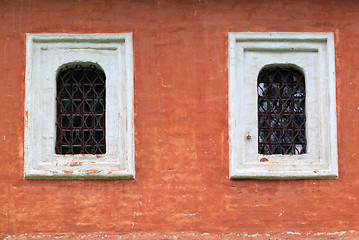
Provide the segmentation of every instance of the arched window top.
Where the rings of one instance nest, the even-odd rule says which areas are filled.
[[[97,64],[89,63],[70,63],[60,67],[57,76],[57,130],[56,153],[59,154],[103,154],[106,152],[105,137],[105,123],[106,77],[104,72]]]
[[[304,70],[303,68],[295,64],[288,63],[282,64],[275,63],[273,64],[268,64],[262,67],[260,71],[258,72],[260,72],[265,69],[274,69],[278,68],[285,69],[292,69],[302,74],[303,75],[305,75]]]
[[[258,103],[258,153],[270,155],[275,154],[296,155],[306,153],[306,138],[305,127],[306,123],[305,106],[305,78],[303,73],[296,66],[274,66],[266,66],[259,72],[257,81]]]
[[[102,71],[105,75],[105,73],[102,67],[98,63],[85,61],[86,62],[70,62],[63,64],[60,66],[58,68],[56,72],[57,80],[60,73],[66,69],[77,69],[77,70],[82,68],[85,69],[93,69],[98,71]]]

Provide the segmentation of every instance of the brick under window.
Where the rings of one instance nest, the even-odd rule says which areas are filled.
[[[103,71],[94,65],[77,64],[75,65],[67,65],[59,71],[57,79],[57,121],[56,125],[57,127],[56,154],[102,154],[106,153],[105,124],[105,106],[106,92],[105,85],[106,77]]]

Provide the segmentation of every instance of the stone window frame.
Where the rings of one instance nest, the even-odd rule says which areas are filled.
[[[25,114],[24,159],[24,178],[29,179],[130,179],[135,177],[134,113],[133,54],[133,48],[132,33],[106,34],[74,34],[47,33],[43,34],[26,34],[26,65],[25,88]],[[58,70],[64,65],[71,63],[94,63],[98,65],[105,71],[106,80],[106,153],[97,155],[87,154],[81,154],[67,155],[55,154],[56,130],[56,78]]]
[[[228,67],[228,92],[229,156],[230,165],[229,174],[230,179],[246,178],[271,179],[334,178],[338,178],[337,126],[334,39],[334,33],[282,33],[229,32],[228,37]],[[257,80],[258,74],[262,68],[271,65],[295,66],[304,72],[306,84],[306,111],[307,121],[306,130],[308,150],[306,154],[296,155],[270,155],[258,154],[257,88]]]

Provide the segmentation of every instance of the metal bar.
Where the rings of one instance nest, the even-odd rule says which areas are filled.
[[[102,154],[106,152],[105,129],[105,120],[102,124],[95,125],[96,121],[100,121],[101,117],[105,118],[106,104],[105,106],[106,80],[104,72],[93,65],[87,66],[79,64],[74,66],[66,66],[60,70],[57,81],[57,137],[55,150],[57,154]],[[63,116],[69,116],[69,125],[64,127],[61,121]],[[70,93],[64,94],[69,96],[62,98],[61,92],[66,90],[67,85],[70,85]],[[62,104],[64,99],[69,101],[69,110]],[[87,117],[91,117],[92,125],[87,127]],[[61,133],[69,131],[69,141],[66,140],[66,134]],[[97,88],[103,91],[102,95],[96,91],[96,86],[101,86]],[[89,90],[85,92],[85,83],[89,85]],[[84,107],[90,107],[89,112],[85,112]],[[71,77],[65,83],[64,76]],[[85,140],[85,131],[90,135]],[[87,100],[91,100],[91,104],[89,105]],[[97,133],[100,137],[96,138]],[[65,150],[68,145],[68,151]],[[96,115],[100,118],[97,120]],[[102,100],[103,104],[100,106]]]
[[[292,67],[273,67],[262,69],[258,76],[257,86],[258,90],[258,153],[270,155],[273,154],[301,154],[306,153],[305,119],[305,82],[304,75],[298,70]],[[267,108],[261,105],[266,101]],[[268,118],[268,124],[262,124]],[[289,119],[284,119],[284,116],[289,116]],[[278,137],[278,131],[280,136]]]

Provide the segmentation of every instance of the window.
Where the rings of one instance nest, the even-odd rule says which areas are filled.
[[[337,149],[335,82],[334,51],[334,35],[330,33],[229,33],[229,138],[230,178],[256,178],[279,179],[312,178],[334,178],[338,177]]]
[[[292,67],[283,67],[277,66],[264,68],[259,73],[257,82],[258,104],[258,153],[270,155],[272,154],[297,155],[306,153],[305,114],[305,82],[304,75],[298,70]]]
[[[27,44],[25,90],[25,141],[24,145],[25,163],[25,169],[24,174],[26,179],[65,179],[72,178],[83,179],[134,178],[134,135],[133,112],[133,67],[132,36],[131,32],[121,34],[27,34]]]
[[[103,154],[106,152],[105,135],[105,112],[106,106],[105,101],[106,91],[105,84],[106,78],[104,72],[92,64],[88,66],[84,64],[78,63],[73,66],[67,65],[60,69],[57,78],[57,95],[56,99],[57,105],[57,123],[56,154]]]

